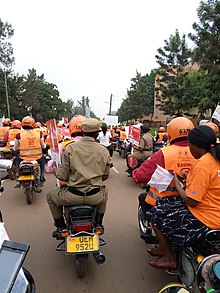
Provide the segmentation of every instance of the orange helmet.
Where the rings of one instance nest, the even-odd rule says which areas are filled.
[[[179,117],[172,119],[167,125],[167,130],[169,141],[171,142],[176,139],[184,137],[187,138],[189,130],[193,129],[194,127],[194,123],[193,125],[192,121],[185,117]]]
[[[35,128],[39,128],[43,125],[39,122],[35,122],[34,127]]]
[[[165,132],[165,128],[161,126],[160,128],[159,126],[158,132]]]
[[[219,132],[219,128],[215,123],[211,122],[208,122],[202,125],[207,126],[208,126],[212,128],[216,134],[217,136]]]
[[[27,116],[23,118],[21,123],[22,127],[28,126],[32,128],[34,128],[35,122],[34,118],[30,117],[31,116]]]
[[[8,118],[5,118],[2,123],[4,126],[10,126],[11,122],[12,121]]]
[[[82,122],[87,118],[81,115],[76,115],[78,116],[75,116],[70,120],[69,125],[70,134],[72,134],[78,132],[82,132]]]
[[[14,120],[13,122],[12,120],[11,128],[14,129],[21,129],[21,122],[18,120]]]

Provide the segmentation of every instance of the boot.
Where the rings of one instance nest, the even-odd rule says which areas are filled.
[[[95,227],[100,228],[101,228],[101,230],[100,235],[104,234],[104,227],[102,223],[104,215],[104,213],[96,213],[95,222]]]
[[[61,237],[61,233],[64,233],[69,231],[66,229],[66,225],[65,221],[63,217],[62,217],[58,219],[54,219],[54,224],[57,228],[57,230],[52,233],[52,237],[58,239],[62,239]]]
[[[59,229],[57,230],[62,231],[64,229],[66,229],[66,225],[65,221],[63,217],[58,218],[60,219],[54,219],[54,225]]]
[[[99,227],[103,227],[102,220],[103,222],[104,213],[96,213],[95,223],[96,227],[101,226]]]

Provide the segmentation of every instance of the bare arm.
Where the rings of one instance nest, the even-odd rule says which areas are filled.
[[[200,203],[199,202],[192,199],[188,197],[187,196],[178,179],[176,173],[174,174],[174,178],[173,180],[178,193],[179,193],[179,195],[184,202],[188,205],[192,207],[196,206]]]

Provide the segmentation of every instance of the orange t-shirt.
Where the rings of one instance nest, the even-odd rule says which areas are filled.
[[[188,206],[190,212],[206,226],[211,229],[220,229],[220,162],[215,159],[210,153],[207,153],[197,160],[197,161],[191,168],[187,178],[186,189],[186,195],[191,198],[199,202],[198,206],[192,207]]]

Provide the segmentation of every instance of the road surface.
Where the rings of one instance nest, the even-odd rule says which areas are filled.
[[[97,265],[92,256],[89,259],[87,275],[83,279],[79,279],[76,274],[74,264],[74,260],[72,256],[56,251],[57,241],[51,237],[52,232],[54,229],[52,218],[46,202],[46,193],[51,187],[55,185],[55,177],[51,174],[46,174],[47,180],[43,188],[43,192],[35,195],[33,205],[27,205],[24,194],[22,189],[14,189],[15,181],[7,180],[3,183],[5,190],[0,199],[0,207],[2,211],[5,223],[5,226],[11,240],[17,242],[30,243],[30,250],[25,260],[24,266],[32,273],[36,283],[37,293],[58,293],[62,292],[89,293],[155,293],[167,283],[177,280],[175,277],[167,276],[164,270],[154,269],[148,265],[150,258],[146,250],[151,245],[147,245],[140,239],[137,218],[137,197],[139,193],[143,191],[140,186],[136,185],[131,178],[127,177],[125,162],[126,161],[115,152],[113,157],[114,167],[107,182],[109,193],[109,197],[106,214],[104,219],[105,233],[103,238],[107,241],[107,245],[101,248],[106,257],[106,262],[102,265]]]

